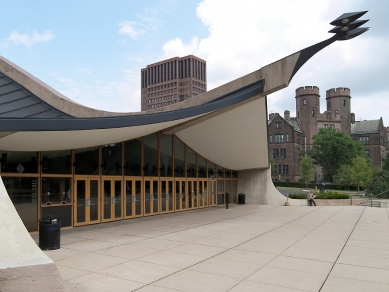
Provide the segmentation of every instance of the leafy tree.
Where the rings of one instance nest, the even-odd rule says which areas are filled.
[[[274,171],[275,167],[275,162],[273,157],[269,157],[269,162],[271,170],[272,171]]]
[[[383,170],[389,171],[389,151],[386,156],[383,160]]]
[[[351,174],[351,166],[347,164],[344,164],[340,166],[339,169],[334,177],[339,183],[340,184],[349,186],[352,181]]]
[[[375,169],[372,177],[366,184],[366,195],[371,194],[378,197],[389,197],[389,171],[385,170]]]
[[[362,157],[358,156],[354,158],[353,158],[351,162],[350,171],[350,177],[352,181],[358,185],[358,193],[360,187],[365,185],[367,181],[369,181],[372,176],[372,170],[365,157]]]
[[[334,176],[342,165],[351,165],[351,159],[358,156],[364,157],[368,159],[364,150],[362,143],[354,140],[343,132],[330,128],[321,128],[318,134],[312,136],[313,144],[311,150],[307,151],[309,155],[312,159],[314,164],[321,166],[324,175],[328,177],[332,182]]]
[[[308,184],[309,182],[312,178],[314,171],[313,163],[311,158],[308,156],[304,156],[301,160],[300,164],[301,166],[301,174],[302,180],[306,183],[306,187],[308,188]]]

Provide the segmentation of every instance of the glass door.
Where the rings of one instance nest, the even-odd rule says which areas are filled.
[[[142,182],[139,178],[137,179],[126,179],[125,182],[125,203],[124,207],[125,207],[124,213],[125,218],[131,218],[143,216],[143,203],[141,194],[142,192]]]
[[[74,192],[74,226],[78,226],[96,223],[100,223],[100,199],[99,195],[100,193],[99,188],[100,190],[99,178],[75,178],[74,185],[75,183]]]
[[[224,184],[224,180],[217,180],[217,205],[221,205],[225,204],[225,199]]]
[[[186,185],[186,181],[183,179],[176,179],[175,184],[175,210],[178,211],[182,211],[187,209],[187,200]]]
[[[199,208],[203,208],[208,206],[208,181],[206,180],[200,180],[198,181],[199,187],[198,200],[199,204]]]
[[[198,195],[197,190],[198,192],[197,183],[197,179],[188,179],[187,183],[188,197],[188,209],[194,209],[198,208]]]
[[[122,180],[115,178],[103,178],[102,183],[103,183],[102,194],[103,201],[102,204],[102,222],[106,222],[121,219],[123,218],[122,209]]]
[[[173,186],[173,180],[161,180],[161,213],[169,213],[174,211]]]
[[[209,206],[215,206],[217,205],[216,200],[216,180],[209,180],[208,185],[209,183],[209,197],[208,195],[209,202]]]
[[[145,204],[144,211],[144,216],[150,215],[159,214],[159,180],[155,178],[156,179],[151,179],[145,178],[144,185],[144,200]]]

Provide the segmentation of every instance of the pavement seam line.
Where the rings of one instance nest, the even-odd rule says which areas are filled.
[[[331,268],[328,274],[320,288],[318,292],[320,292],[324,286],[328,279],[339,258],[343,251],[348,241],[353,233],[355,229],[355,228],[359,222],[366,209],[366,207],[365,206],[359,217],[357,221],[354,226],[354,227],[351,231],[340,252]]]

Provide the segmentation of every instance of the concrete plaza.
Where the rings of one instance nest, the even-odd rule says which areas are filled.
[[[389,226],[388,209],[351,206],[343,207],[318,207],[296,206],[289,207],[257,205],[230,205],[229,209],[218,207],[127,220],[70,229],[61,231],[61,249],[45,252],[56,264],[67,291],[157,291],[232,291],[279,291],[286,292],[309,291],[389,291]],[[37,242],[38,235],[32,235]]]

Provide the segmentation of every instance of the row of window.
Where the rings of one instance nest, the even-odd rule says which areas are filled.
[[[205,84],[200,83],[196,81],[193,81],[192,85],[193,84],[195,86],[205,89],[206,88]]]
[[[335,128],[334,124],[324,124],[324,128],[328,129],[329,128],[335,129],[333,128]]]
[[[151,85],[157,84],[161,82],[164,82],[177,79],[194,78],[205,82],[206,78],[206,64],[193,58],[187,58],[189,59],[178,60],[174,60],[142,69],[141,74],[141,88],[146,88]]]
[[[371,144],[370,143],[370,141],[369,136],[361,136],[363,137],[359,137],[359,141],[360,141],[365,145]]]
[[[275,165],[273,170],[272,171],[272,175],[289,175],[289,165]]]
[[[286,158],[286,148],[281,148],[283,149],[273,149],[273,158]]]
[[[148,99],[148,104],[150,104],[163,101],[168,100],[172,100],[177,96],[175,93],[174,95],[170,95],[162,97],[152,99]]]
[[[148,88],[148,92],[151,92],[161,90],[165,88],[166,90],[166,88],[175,87],[177,86],[177,82],[171,83],[158,86],[156,86]]]
[[[158,108],[162,107],[176,103],[177,103],[177,100],[172,100],[174,101],[170,101],[156,104],[148,105],[148,109]]]
[[[278,134],[274,135],[274,143],[283,143],[284,141],[284,134]],[[285,134],[285,142],[289,142],[289,134]],[[269,137],[269,142],[272,143],[273,143],[273,137],[271,134]]]

